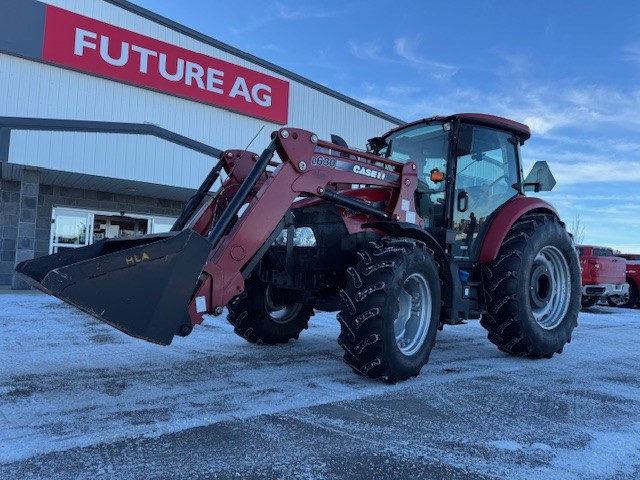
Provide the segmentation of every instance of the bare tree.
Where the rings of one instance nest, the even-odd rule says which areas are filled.
[[[574,213],[572,220],[567,227],[569,231],[573,236],[575,244],[579,245],[583,243],[585,235],[585,226],[582,224],[579,213]]]

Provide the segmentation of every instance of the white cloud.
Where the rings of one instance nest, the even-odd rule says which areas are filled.
[[[552,117],[528,116],[523,119],[523,123],[529,126],[533,133],[539,134],[543,135],[548,133],[559,126],[568,123],[560,117]]]
[[[410,79],[425,92],[421,98],[418,92],[414,98],[394,98],[390,103],[398,103],[392,114],[400,118],[411,119],[428,115],[435,111],[449,113],[460,111],[476,111],[502,115],[528,124],[535,136],[556,136],[569,129],[597,131],[607,127],[618,127],[624,129],[636,129],[640,124],[640,87],[617,87],[613,78],[611,85],[593,84],[577,78],[564,78],[554,82],[535,82],[533,69],[527,56],[522,54],[504,54],[502,66],[482,75],[480,79],[483,83],[461,83],[469,71],[464,68],[432,60],[419,53],[419,42],[403,36],[395,40],[394,49],[396,56],[414,69],[437,79],[450,78],[455,75],[456,85],[446,85],[444,94],[439,87],[436,95],[427,90],[422,77],[403,75],[403,85],[409,85]],[[383,57],[380,44],[366,44],[351,50],[375,60],[391,62],[395,59],[389,56]],[[640,43],[634,51],[640,60]],[[422,112],[416,113],[416,104],[425,108]],[[469,78],[478,78],[476,74]]]
[[[311,8],[300,8],[296,9],[291,7],[290,5],[286,5],[278,2],[273,5],[276,11],[276,18],[289,21],[298,20],[312,19],[336,17],[341,13],[333,9]]]
[[[380,53],[382,49],[379,43],[374,41],[359,43],[353,41],[349,42],[349,47],[352,54],[357,58],[365,60],[372,60],[385,63],[389,62],[393,62],[393,59],[385,57]]]
[[[408,37],[400,37],[395,40],[394,45],[394,51],[398,56],[409,63],[413,67],[425,71],[431,76],[440,79],[448,78],[454,75],[460,68],[449,64],[433,61],[415,53],[415,49],[419,43],[419,41],[412,42]]]
[[[350,41],[349,46],[350,52],[357,58],[364,60],[371,60],[377,62],[384,63],[405,64],[426,74],[433,78],[440,79],[450,78],[458,71],[458,67],[429,59],[417,54],[415,50],[419,42],[413,42],[409,39],[405,37],[400,37],[394,40],[393,49],[393,53],[386,53],[384,48],[378,41],[360,42]]]
[[[584,184],[592,182],[601,183],[606,182],[610,184],[613,182],[619,182],[628,183],[632,182],[640,184],[640,160],[629,160],[625,161],[617,160],[608,160],[604,159],[596,162],[588,161],[582,161],[569,163],[555,160],[549,157],[548,162],[552,172],[558,183],[563,185]]]
[[[622,50],[622,59],[628,61],[636,63],[640,63],[640,44],[634,44],[628,46]]]
[[[420,92],[420,88],[414,86],[402,85],[391,86],[386,88],[386,92],[390,95],[395,96],[415,96]]]
[[[499,70],[499,74],[507,81],[512,81],[513,77],[524,78],[529,74],[530,68],[530,62],[529,57],[523,54],[513,54],[511,53],[504,56],[505,65]]]
[[[555,194],[554,197],[555,201],[560,201],[570,203],[581,203],[591,202],[594,204],[604,205],[614,201],[618,206],[623,204],[636,208],[640,208],[640,193],[631,193],[623,191],[619,188],[611,192],[611,194],[587,194],[564,193]],[[563,184],[563,190],[567,190],[566,189]],[[640,217],[638,219],[640,222]]]
[[[333,9],[299,8],[294,8],[279,2],[264,5],[263,11],[256,15],[248,16],[243,24],[236,28],[229,28],[235,34],[242,34],[256,30],[276,21],[283,21],[287,22],[314,19],[323,19],[337,17],[345,13]]]
[[[584,228],[583,244],[589,244],[607,246],[625,252],[640,253],[640,242],[636,233],[640,228],[640,197],[634,193],[635,189],[618,185],[611,185],[612,196],[603,195],[595,196],[587,194],[583,195],[572,194],[568,195],[555,191],[535,195],[541,196],[547,200],[558,210],[561,219],[565,221],[570,232],[575,225],[574,219],[579,219],[580,227]],[[584,184],[584,190],[588,192],[590,184]],[[561,184],[557,190],[561,190],[565,187]]]

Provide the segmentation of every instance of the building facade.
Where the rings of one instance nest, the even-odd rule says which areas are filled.
[[[307,129],[327,139],[335,132],[353,146],[363,147],[367,139],[403,123],[399,120],[290,72],[123,0],[0,0],[0,121],[0,285],[27,286],[12,273],[17,262],[69,248],[77,248],[107,237],[168,231],[187,200],[212,168],[215,152],[233,147],[260,152],[268,143],[271,132],[286,125]]]

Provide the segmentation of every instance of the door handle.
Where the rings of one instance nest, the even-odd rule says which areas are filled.
[[[469,196],[467,191],[462,190],[458,193],[457,198],[457,210],[460,212],[466,212],[468,209],[469,200]]]

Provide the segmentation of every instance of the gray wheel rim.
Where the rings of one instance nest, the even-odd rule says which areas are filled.
[[[404,284],[399,296],[399,309],[398,316],[394,322],[394,331],[396,343],[401,353],[407,356],[415,354],[423,345],[427,336],[433,307],[431,293],[427,280],[422,274],[416,273],[408,277]]]
[[[546,246],[540,250],[534,260],[531,277],[530,288],[531,311],[535,320],[540,327],[549,330],[559,326],[568,310],[571,297],[571,283],[569,269],[566,259],[560,250],[553,246]]]
[[[298,314],[302,308],[302,304],[284,305],[277,305],[273,300],[270,293],[272,287],[268,285],[265,291],[264,305],[267,313],[272,321],[279,324],[285,324],[291,322]]]
[[[615,305],[622,306],[626,305],[629,301],[629,294],[624,294],[626,295],[618,295],[609,297],[610,299]]]

